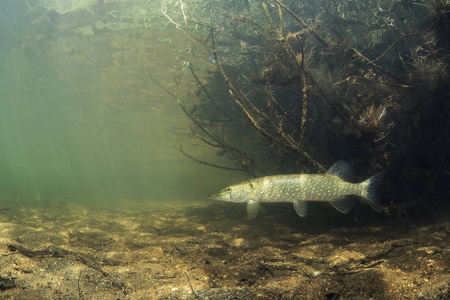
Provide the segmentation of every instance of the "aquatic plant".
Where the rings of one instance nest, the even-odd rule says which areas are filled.
[[[445,151],[449,146],[449,125],[441,121],[449,117],[448,52],[443,36],[448,36],[448,1],[431,1],[427,3],[401,3],[397,1],[372,2],[294,1],[267,0],[237,3],[232,8],[223,3],[210,2],[200,9],[191,9],[188,17],[183,13],[185,26],[181,28],[203,44],[205,51],[225,82],[230,98],[210,92],[211,87],[197,81],[208,100],[201,104],[201,109],[189,110],[188,105],[174,96],[182,108],[198,128],[193,134],[209,145],[220,149],[219,154],[228,156],[241,170],[253,175],[270,172],[265,162],[260,163],[253,157],[257,149],[240,150],[231,134],[224,133],[227,127],[235,133],[244,133],[229,124],[237,122],[251,125],[266,141],[257,140],[274,158],[276,167],[292,172],[294,168],[304,171],[325,171],[327,166],[338,159],[345,158],[372,172],[389,168],[391,175],[391,187],[385,190],[384,199],[391,199],[392,208],[423,201],[432,194],[442,200],[443,189],[423,176],[423,169],[433,174],[434,182],[448,180],[450,163]],[[405,186],[409,189],[410,199],[404,199]],[[195,67],[189,64],[190,73],[195,76]],[[430,152],[435,154],[433,161],[427,158]],[[192,159],[201,160],[183,152]],[[429,162],[425,167],[424,160]]]

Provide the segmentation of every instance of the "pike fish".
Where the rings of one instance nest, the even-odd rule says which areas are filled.
[[[233,185],[229,186],[217,193],[209,195],[210,199],[214,200],[238,203],[247,202],[247,213],[249,219],[254,219],[258,214],[260,207],[260,203],[269,203],[292,202],[296,212],[300,217],[305,217],[308,211],[308,201],[314,201],[329,202],[334,208],[343,213],[348,213],[354,204],[354,198],[348,196],[356,196],[360,198],[371,207],[378,212],[382,212],[382,207],[375,194],[376,187],[378,186],[382,179],[384,172],[379,172],[368,179],[359,183],[353,183],[349,182],[352,172],[350,164],[346,161],[340,160],[333,165],[326,174],[300,174],[267,176],[249,180]]]

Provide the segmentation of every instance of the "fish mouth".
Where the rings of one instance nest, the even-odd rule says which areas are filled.
[[[219,201],[229,201],[229,196],[225,193],[221,193],[220,191],[219,193],[209,194],[208,197],[209,199]]]
[[[213,194],[209,194],[208,197],[209,199],[214,200],[219,200],[221,197],[220,198],[221,194],[219,193],[215,193]]]

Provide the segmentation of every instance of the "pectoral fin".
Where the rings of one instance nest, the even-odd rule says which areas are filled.
[[[343,213],[348,213],[351,209],[354,204],[355,199],[352,197],[344,197],[342,199],[330,202],[332,206],[340,212]]]
[[[249,200],[247,203],[247,209],[248,219],[254,219],[257,215],[259,211],[260,207],[260,202],[258,201]]]
[[[302,217],[305,217],[308,211],[308,202],[304,201],[295,201],[293,202],[294,208],[295,210],[298,215]]]

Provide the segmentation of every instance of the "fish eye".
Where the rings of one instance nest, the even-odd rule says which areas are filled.
[[[230,187],[228,187],[224,190],[228,191],[232,191],[232,188]]]

